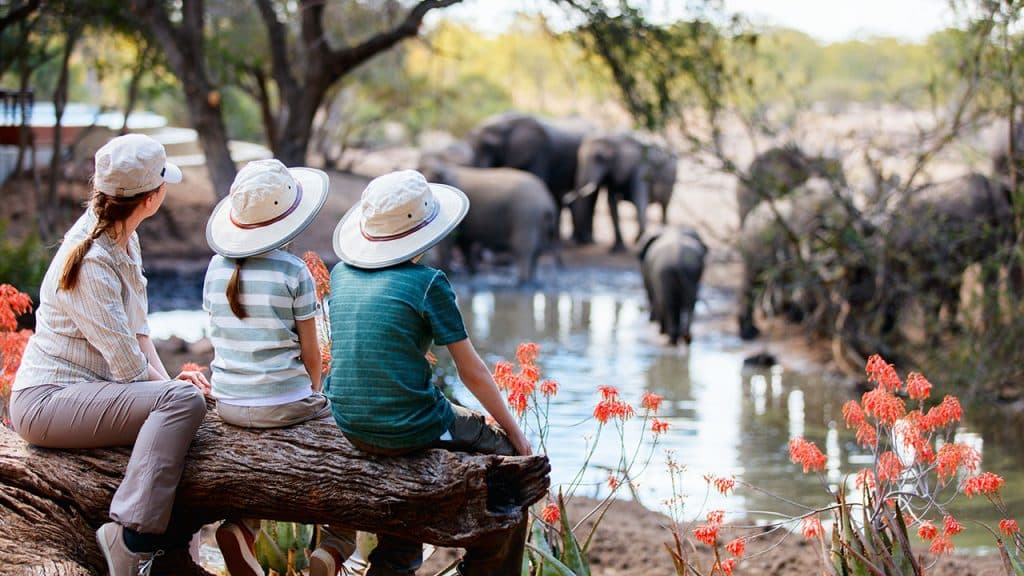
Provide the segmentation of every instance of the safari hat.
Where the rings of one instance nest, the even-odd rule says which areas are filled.
[[[182,171],[175,165],[167,162],[165,149],[160,143],[148,136],[140,134],[128,134],[111,139],[94,154],[95,170],[93,180],[93,187],[100,192],[114,197],[131,197],[156,189],[164,182],[173,183],[182,182]]]
[[[276,159],[252,161],[239,171],[231,186],[229,195],[216,206],[208,222],[206,233],[208,243],[215,252],[229,258],[242,258],[267,252],[291,241],[311,223],[325,203],[329,188],[329,178],[323,171],[305,167],[288,168]]]
[[[469,200],[461,190],[450,186],[427,182],[422,174],[414,170],[404,170],[385,174],[371,181],[363,191],[360,201],[347,212],[335,229],[333,240],[334,250],[341,260],[353,266],[372,269],[390,266],[409,260],[438,243],[460,223],[469,210]]]

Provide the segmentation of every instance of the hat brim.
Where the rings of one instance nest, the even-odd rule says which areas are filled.
[[[163,177],[164,182],[173,184],[180,183],[183,178],[182,170],[176,165],[169,162],[165,162]]]
[[[230,197],[223,199],[215,208],[208,222],[206,233],[208,245],[217,253],[228,258],[242,258],[264,253],[284,245],[293,239],[313,221],[325,203],[329,189],[329,178],[323,171],[310,168],[299,167],[288,170],[302,187],[302,197],[296,209],[279,221],[259,228],[245,229],[236,226],[230,219],[231,209]]]
[[[463,220],[469,209],[469,199],[461,190],[444,184],[428,183],[438,207],[438,213],[434,220],[422,228],[406,236],[392,240],[376,241],[370,240],[363,236],[360,226],[362,210],[362,200],[349,210],[337,225],[333,237],[333,245],[336,255],[344,262],[355,267],[372,269],[388,267],[407,261],[433,247],[443,239]]]

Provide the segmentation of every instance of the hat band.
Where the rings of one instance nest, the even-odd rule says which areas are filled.
[[[360,232],[365,239],[372,242],[376,242],[391,241],[403,238],[412,234],[430,224],[436,217],[439,213],[440,209],[440,203],[435,200],[433,206],[431,213],[417,224],[408,230],[399,233],[388,235],[374,235],[366,232],[362,222],[360,224]]]
[[[254,223],[242,223],[236,220],[233,213],[229,213],[229,217],[232,224],[239,228],[248,230],[268,226],[284,219],[297,209],[301,202],[303,194],[301,183],[296,179],[296,195],[293,203],[289,208],[279,215],[271,219],[265,221]]]

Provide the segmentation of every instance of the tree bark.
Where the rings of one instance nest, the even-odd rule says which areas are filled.
[[[548,488],[550,467],[545,456],[505,457],[428,450],[413,456],[391,458],[370,456],[353,448],[331,421],[320,421],[282,429],[262,430],[231,427],[211,413],[195,437],[177,493],[175,518],[188,518],[187,530],[228,517],[246,517],[338,525],[372,532],[389,533],[442,546],[463,546],[490,532],[509,529],[521,519],[525,507],[543,497]],[[0,427],[0,562],[7,574],[68,575],[103,573],[105,566],[94,539],[94,529],[106,521],[110,500],[122,477],[131,450],[127,448],[68,451],[31,448],[12,432]]]
[[[181,82],[193,127],[197,131],[201,147],[205,155],[207,168],[218,199],[226,196],[237,170],[228,150],[228,137],[220,109],[220,94],[211,81],[206,67],[204,41],[204,9],[202,0],[184,0],[182,6],[182,23],[176,26],[172,24],[163,3],[155,0],[135,0],[132,5],[151,35],[162,47],[169,63]]]
[[[461,0],[422,0],[409,10],[403,19],[391,28],[376,34],[357,44],[340,48],[332,48],[327,41],[323,25],[325,3],[321,0],[302,0],[299,4],[301,34],[300,38],[303,66],[299,77],[292,74],[284,25],[278,20],[270,0],[258,0],[257,5],[267,30],[271,53],[272,77],[278,89],[279,106],[274,133],[277,137],[272,149],[276,157],[289,166],[304,164],[312,134],[313,120],[327,92],[333,84],[376,55],[389,49],[404,40],[417,35],[424,16],[431,10],[443,8],[461,2]]]

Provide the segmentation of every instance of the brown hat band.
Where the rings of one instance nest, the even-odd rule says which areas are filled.
[[[301,202],[303,194],[301,183],[296,179],[296,194],[293,203],[289,208],[279,215],[271,219],[260,222],[247,224],[239,222],[235,219],[234,215],[229,212],[229,217],[232,224],[241,229],[255,229],[271,225],[284,219],[297,209]]]

